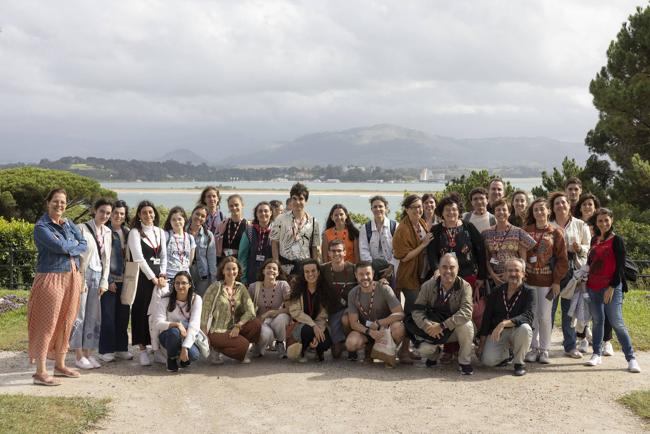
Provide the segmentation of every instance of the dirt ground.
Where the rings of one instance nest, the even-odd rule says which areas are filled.
[[[637,357],[644,372],[635,375],[627,372],[625,359],[621,353],[605,358],[602,366],[591,368],[582,366],[582,361],[561,357],[559,336],[555,334],[552,365],[529,365],[529,374],[520,378],[511,375],[512,367],[489,369],[475,365],[474,376],[459,376],[455,364],[430,368],[400,366],[395,369],[386,369],[379,363],[370,366],[345,360],[300,364],[276,359],[274,355],[255,360],[249,365],[227,362],[219,367],[201,361],[180,374],[168,374],[162,364],[141,368],[136,360],[108,363],[100,369],[87,372],[79,379],[65,379],[62,386],[51,388],[32,386],[31,381],[32,370],[25,353],[0,352],[0,393],[21,393],[46,396],[71,395],[113,398],[109,418],[102,421],[96,432],[124,433],[147,432],[167,433],[242,432],[490,432],[645,432],[648,426],[626,409],[615,402],[616,398],[632,390],[650,389],[650,353],[639,353]]]

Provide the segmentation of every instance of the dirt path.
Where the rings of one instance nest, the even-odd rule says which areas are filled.
[[[620,351],[613,357],[605,358],[602,367],[585,368],[580,361],[560,357],[558,342],[554,342],[553,365],[529,365],[529,374],[522,378],[514,378],[510,368],[489,369],[478,367],[472,377],[461,377],[453,365],[433,368],[401,367],[389,371],[379,364],[371,366],[346,361],[297,364],[268,357],[245,366],[229,362],[220,367],[198,362],[185,373],[170,376],[161,364],[142,369],[135,361],[112,363],[55,388],[31,386],[31,370],[24,353],[0,353],[0,393],[22,393],[38,395],[74,395],[112,398],[112,412],[96,432],[156,432],[160,433],[247,432],[487,432],[644,432],[643,422],[613,400],[630,390],[650,389],[650,353],[637,354],[643,373],[631,374],[625,371],[626,363]]]

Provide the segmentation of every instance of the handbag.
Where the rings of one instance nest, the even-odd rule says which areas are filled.
[[[131,306],[134,302],[137,290],[140,270],[138,263],[131,260],[131,253],[127,245],[125,257],[126,261],[123,277],[123,285],[120,298],[121,304]]]
[[[397,346],[393,339],[389,328],[382,329],[383,335],[381,339],[376,341],[372,347],[371,354],[371,358],[381,360],[388,365],[392,367],[396,367],[396,358]]]
[[[199,330],[196,336],[195,340],[195,344],[199,350],[202,356],[207,359],[210,355],[210,346],[208,338],[203,331]]]
[[[453,332],[453,331],[449,329],[444,330],[441,337],[435,338],[431,336],[417,326],[411,314],[409,314],[404,321],[404,325],[406,332],[409,337],[417,347],[420,343],[425,342],[436,345],[445,344]],[[451,316],[451,313],[448,306],[444,309],[434,309],[430,307],[426,307],[421,305],[414,305],[413,310],[424,310],[426,319],[438,323],[442,323]]]

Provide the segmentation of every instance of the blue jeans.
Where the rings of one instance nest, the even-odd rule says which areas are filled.
[[[623,299],[622,284],[614,289],[612,300],[608,304],[604,304],[604,294],[607,288],[603,288],[598,291],[588,288],[588,292],[590,297],[590,309],[593,321],[593,336],[592,344],[594,354],[602,355],[602,345],[604,330],[604,318],[606,314],[617,337],[627,361],[635,358],[630,336],[624,323],[622,313],[622,303]]]
[[[160,344],[166,349],[168,358],[178,358],[180,355],[182,343],[185,338],[182,338],[178,329],[174,327],[163,331],[159,336]],[[194,344],[188,351],[189,361],[195,361],[199,359],[200,353],[198,347]]]
[[[558,296],[553,301],[552,314],[551,318],[553,323],[554,323],[555,316],[557,309],[559,303],[561,307],[561,323],[563,335],[563,343],[564,351],[568,352],[576,349],[576,344],[577,338],[575,328],[571,327],[572,318],[568,314],[571,304],[571,299],[565,299]]]

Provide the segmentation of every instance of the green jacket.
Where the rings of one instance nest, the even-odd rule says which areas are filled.
[[[472,320],[473,305],[472,290],[470,284],[458,276],[452,290],[448,303],[452,316],[447,319],[443,322],[446,328],[451,330]],[[431,278],[422,285],[415,304],[429,307],[433,307],[438,295],[439,278],[435,279]],[[412,315],[413,319],[417,326],[423,330],[430,321],[427,319],[423,310],[413,310]]]
[[[217,281],[208,287],[203,298],[203,307],[201,315],[201,328],[206,334],[211,333],[223,333],[233,328],[236,323],[244,324],[255,318],[255,307],[246,287],[240,282],[235,282],[235,313],[234,318],[231,314],[229,301],[225,290],[223,281]]]

